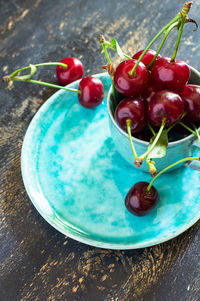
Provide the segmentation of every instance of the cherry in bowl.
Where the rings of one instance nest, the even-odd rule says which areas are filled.
[[[119,125],[123,130],[127,132],[127,120],[131,120],[132,121],[131,128],[131,133],[136,133],[141,131],[145,126],[147,121],[146,114],[146,109],[143,101],[138,98],[134,97],[128,97],[120,101],[120,102],[117,106],[115,112],[115,119]]]
[[[148,105],[148,118],[152,125],[157,126],[161,126],[163,118],[166,118],[166,126],[169,126],[178,121],[184,112],[184,103],[181,97],[177,94],[168,90],[164,90],[156,93],[151,96]]]
[[[142,90],[147,84],[149,80],[149,74],[147,69],[145,65],[141,62],[137,66],[135,71],[133,75],[131,72],[137,61],[132,59],[131,60],[127,60],[120,63],[117,67],[114,76],[114,83],[115,87],[122,95],[127,96],[138,96],[139,94]]]
[[[151,49],[148,49],[147,52],[146,52],[141,60],[142,63],[146,66],[147,66],[151,63],[153,59],[156,54],[156,51]],[[135,54],[132,58],[137,60],[141,56],[144,51],[144,50],[145,49],[141,50]],[[156,59],[157,60],[162,57],[159,54]]]
[[[178,93],[182,92],[189,79],[190,75],[190,71],[189,67],[185,62],[178,60],[172,61],[171,63],[171,59],[166,57],[162,57],[156,61],[155,62],[152,68],[151,73],[151,80],[156,90],[162,90],[167,89]]]

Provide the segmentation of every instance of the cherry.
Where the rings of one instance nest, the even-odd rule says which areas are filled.
[[[143,57],[141,61],[145,66],[148,66],[150,64],[154,57],[156,53],[156,51],[151,49],[148,49],[144,56]],[[137,60],[142,54],[144,50],[145,49],[141,50],[135,54],[132,58]],[[157,60],[162,57],[159,54],[156,59]]]
[[[163,90],[156,93],[150,98],[148,109],[148,117],[151,123],[156,126],[161,126],[163,118],[165,117],[166,119],[166,126],[169,126],[179,120],[179,119],[182,115],[184,111],[184,103],[181,97],[177,94],[173,92],[167,90]]]
[[[146,109],[144,104],[143,101],[137,98],[133,97],[129,97],[124,99],[117,105],[115,112],[115,118],[120,127],[127,132],[127,125],[126,121],[131,119],[132,123],[131,128],[131,133],[135,133],[139,132],[145,127],[147,119],[146,116]]]
[[[122,62],[121,62],[116,69],[114,76],[114,83],[116,88],[119,92],[125,96],[138,96],[144,87],[148,82],[149,78],[149,74],[147,69],[145,65],[144,64],[140,62],[136,69],[134,74],[132,76],[130,73],[137,61],[138,60],[127,60]]]
[[[181,95],[185,105],[185,109],[187,113],[186,118],[190,120],[191,121],[200,121],[200,86],[190,84],[185,86],[182,94]]]
[[[99,105],[102,101],[104,97],[104,87],[102,82],[99,78],[88,76],[82,79],[79,84],[78,90],[82,91],[80,92],[82,93],[78,94],[78,99],[81,105],[86,108],[94,108]]]
[[[147,104],[148,104],[151,98],[156,92],[155,87],[151,84],[151,80],[150,83],[147,85],[145,87],[141,92],[140,95],[139,95],[142,100]]]
[[[56,68],[56,72],[57,78],[61,84],[66,85],[74,81],[82,78],[84,73],[84,70],[83,65],[79,59],[72,57],[68,57],[63,59],[59,62],[66,64],[67,64],[67,68],[63,68],[62,66],[57,66]]]
[[[145,182],[138,182],[132,186],[125,198],[125,205],[128,210],[128,211],[137,216],[144,216],[156,206],[159,200],[159,195],[157,191],[154,186],[151,186],[151,188],[148,192],[147,189],[149,183]]]
[[[151,79],[157,90],[162,90],[167,89],[176,92],[182,92],[183,89],[185,85],[188,81],[190,76],[190,70],[188,66],[185,62],[177,60],[174,61],[176,62],[170,62],[171,58],[162,57],[156,61],[153,66],[151,72]]]

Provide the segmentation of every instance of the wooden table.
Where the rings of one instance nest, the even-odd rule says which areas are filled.
[[[149,248],[125,251],[105,250],[85,245],[64,236],[49,225],[38,213],[27,196],[22,180],[20,166],[20,155],[23,138],[29,123],[34,115],[47,98],[54,93],[53,89],[22,83],[9,84],[1,83],[0,97],[1,101],[0,112],[0,163],[1,167],[0,196],[0,300],[4,301],[25,300],[29,301],[33,300],[108,301],[114,300],[125,301],[133,300],[146,301],[199,301],[200,273],[199,257],[200,249],[199,241],[200,233],[198,223],[181,235],[168,242]],[[181,9],[181,4],[174,0],[101,1],[83,0],[66,1],[62,0],[6,1],[0,0],[0,59],[1,77],[20,67],[33,63],[59,60],[67,56],[74,56],[82,59],[87,75],[101,72],[100,66],[105,64],[105,58],[101,51],[101,47],[96,36],[102,32],[109,41],[114,36],[123,47],[124,51],[131,54],[144,47],[157,32],[164,25]],[[194,24],[186,24],[178,57],[200,70],[200,38],[199,31],[193,33]],[[54,67],[38,70],[38,77],[57,84]],[[171,56],[176,36],[173,32],[161,54]],[[199,19],[200,1],[196,0],[191,10],[190,17]],[[113,55],[115,63],[118,58]]]

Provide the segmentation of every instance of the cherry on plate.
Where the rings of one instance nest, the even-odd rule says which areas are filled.
[[[88,77],[85,77],[80,81],[78,89],[79,90],[82,92],[78,94],[78,98],[79,102],[83,107],[88,108],[94,108],[98,106],[102,101],[104,97],[104,87],[102,81],[98,78],[90,76],[86,76]]]
[[[148,182],[139,182],[135,184],[134,184],[127,194],[125,198],[125,205],[128,210],[128,211],[137,216],[143,216],[150,212],[153,208],[154,209],[157,204],[159,200],[159,195],[155,187],[153,186],[152,185],[149,191],[147,191],[147,188],[149,184]]]
[[[66,64],[67,66],[66,68],[59,66],[56,67],[56,73],[58,81],[64,85],[66,85],[72,82],[82,78],[84,73],[84,69],[83,65],[79,59],[72,57],[68,57],[63,59],[59,62]]]

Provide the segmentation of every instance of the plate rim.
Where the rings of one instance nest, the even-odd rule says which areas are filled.
[[[33,117],[28,126],[25,133],[22,145],[21,154],[21,167],[22,179],[27,193],[32,203],[41,216],[54,228],[58,231],[66,236],[71,238],[77,241],[91,246],[105,249],[122,250],[138,249],[142,248],[151,247],[163,243],[172,239],[178,236],[187,230],[195,224],[200,218],[200,212],[189,223],[183,225],[180,230],[162,239],[156,239],[156,238],[143,242],[138,243],[138,242],[134,243],[122,244],[112,243],[99,241],[92,238],[87,238],[80,235],[74,234],[74,232],[66,227],[66,225],[64,229],[59,226],[59,222],[58,218],[53,211],[54,218],[50,218],[48,214],[45,215],[43,211],[38,204],[31,192],[30,187],[30,183],[25,175],[26,171],[26,160],[25,160],[27,149],[26,144],[29,136],[29,132],[30,132],[34,122],[38,117],[43,110],[53,101],[56,96],[63,93],[64,90],[59,90],[50,96],[40,107]],[[98,73],[91,76],[100,77],[110,77],[106,71],[102,73]],[[80,80],[78,80],[66,86],[73,86],[78,84]]]

